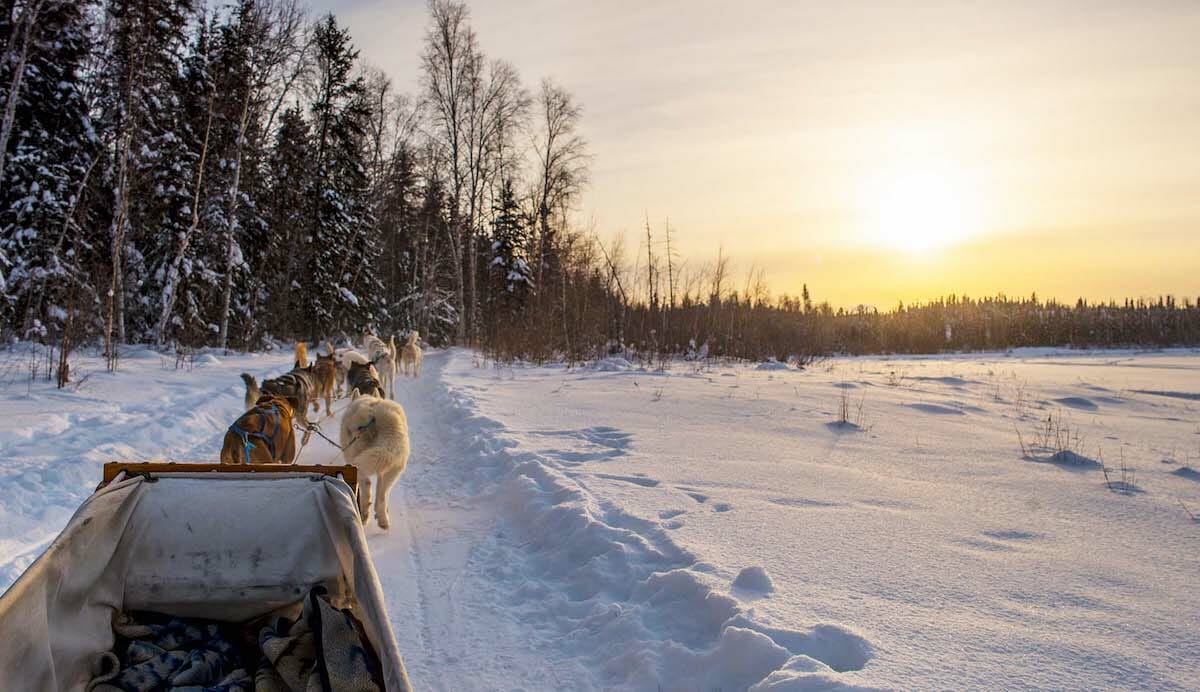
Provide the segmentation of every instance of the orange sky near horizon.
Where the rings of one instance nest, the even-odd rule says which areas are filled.
[[[549,75],[575,93],[585,108],[583,127],[594,157],[591,184],[578,205],[578,220],[606,239],[625,232],[630,253],[643,241],[646,215],[657,232],[669,217],[678,248],[690,267],[700,267],[722,248],[739,275],[761,266],[773,293],[798,293],[805,282],[815,298],[840,306],[888,307],[949,294],[1108,298],[1200,293],[1200,2],[881,2],[805,3],[771,0],[736,4],[711,0],[582,3],[547,0],[477,0],[469,3],[483,50],[514,63],[529,86]],[[331,9],[348,25],[364,59],[390,72],[401,90],[416,91],[421,40],[427,23],[423,1],[317,0],[316,10]]]

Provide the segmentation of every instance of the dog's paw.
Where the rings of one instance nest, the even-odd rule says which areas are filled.
[[[376,519],[378,524],[380,528],[384,530],[388,530],[390,526],[390,522],[386,516],[377,516]]]

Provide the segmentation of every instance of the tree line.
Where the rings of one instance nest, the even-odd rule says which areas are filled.
[[[608,244],[570,219],[587,179],[590,155],[580,131],[583,109],[571,92],[548,78],[528,85],[511,63],[483,54],[466,5],[455,0],[429,0],[424,39],[411,48],[422,78],[413,93],[400,92],[383,71],[366,64],[335,15],[311,16],[297,0],[237,0],[213,9],[199,0],[0,0],[0,311],[0,338],[46,343],[66,356],[77,344],[99,343],[114,365],[122,344],[257,349],[278,340],[317,340],[370,328],[386,334],[418,329],[429,342],[479,345],[497,357],[580,360],[623,351],[657,355],[686,353],[758,358],[830,353],[911,352],[1035,345],[1199,344],[1197,306],[1190,300],[1067,305],[1035,299],[946,299],[888,310],[837,310],[803,295],[772,298],[761,271],[750,270],[738,287],[727,256],[697,267],[680,260],[669,224],[628,249],[621,234]]]
[[[1081,298],[1072,303],[1037,297],[1012,298],[1002,295],[977,299],[955,295],[884,309],[862,305],[848,310],[813,300],[806,284],[798,295],[772,295],[762,269],[751,268],[737,277],[723,251],[712,261],[694,266],[675,255],[670,223],[656,233],[647,221],[645,235],[635,251],[628,250],[621,235],[609,244],[593,243],[577,249],[563,325],[530,332],[519,328],[487,343],[494,357],[585,360],[617,353],[646,360],[676,356],[792,360],[803,364],[817,357],[838,354],[902,354],[995,350],[1023,347],[1058,347],[1085,348],[1200,346],[1200,298],[1171,296],[1092,302]]]

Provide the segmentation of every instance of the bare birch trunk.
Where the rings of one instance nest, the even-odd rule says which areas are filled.
[[[205,133],[202,145],[201,155],[198,164],[191,213],[191,221],[188,229],[179,240],[178,246],[167,273],[162,294],[160,315],[155,330],[155,342],[160,345],[165,343],[167,326],[177,300],[180,270],[191,240],[199,225],[199,201],[203,183],[204,168],[208,152],[215,96],[210,93]]]
[[[228,348],[228,331],[234,280],[233,276],[235,260],[236,240],[235,236],[236,226],[236,217],[240,199],[240,177],[242,166],[245,134],[248,122],[250,91],[247,90],[240,119],[236,150],[234,175],[230,190],[226,219],[226,232],[227,238],[225,274],[222,298],[221,320],[219,335],[219,347],[223,350]]]
[[[20,93],[27,62],[29,49],[37,17],[45,0],[39,0],[31,7],[26,7],[17,24],[23,26],[24,32],[21,47],[6,100],[3,120],[0,124],[0,181],[2,181],[7,159],[7,150],[15,118],[15,112]],[[18,27],[14,26],[14,38]],[[8,53],[3,57],[8,58]]]

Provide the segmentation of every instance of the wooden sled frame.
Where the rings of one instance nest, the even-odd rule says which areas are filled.
[[[223,474],[227,473],[238,474],[306,474],[318,476],[339,477],[349,486],[356,498],[358,494],[357,477],[357,468],[351,465],[296,465],[274,464],[235,464],[172,462],[106,462],[103,466],[103,471],[101,487],[111,482],[122,472],[129,476],[142,476],[150,480],[159,474],[197,474],[210,473]]]

